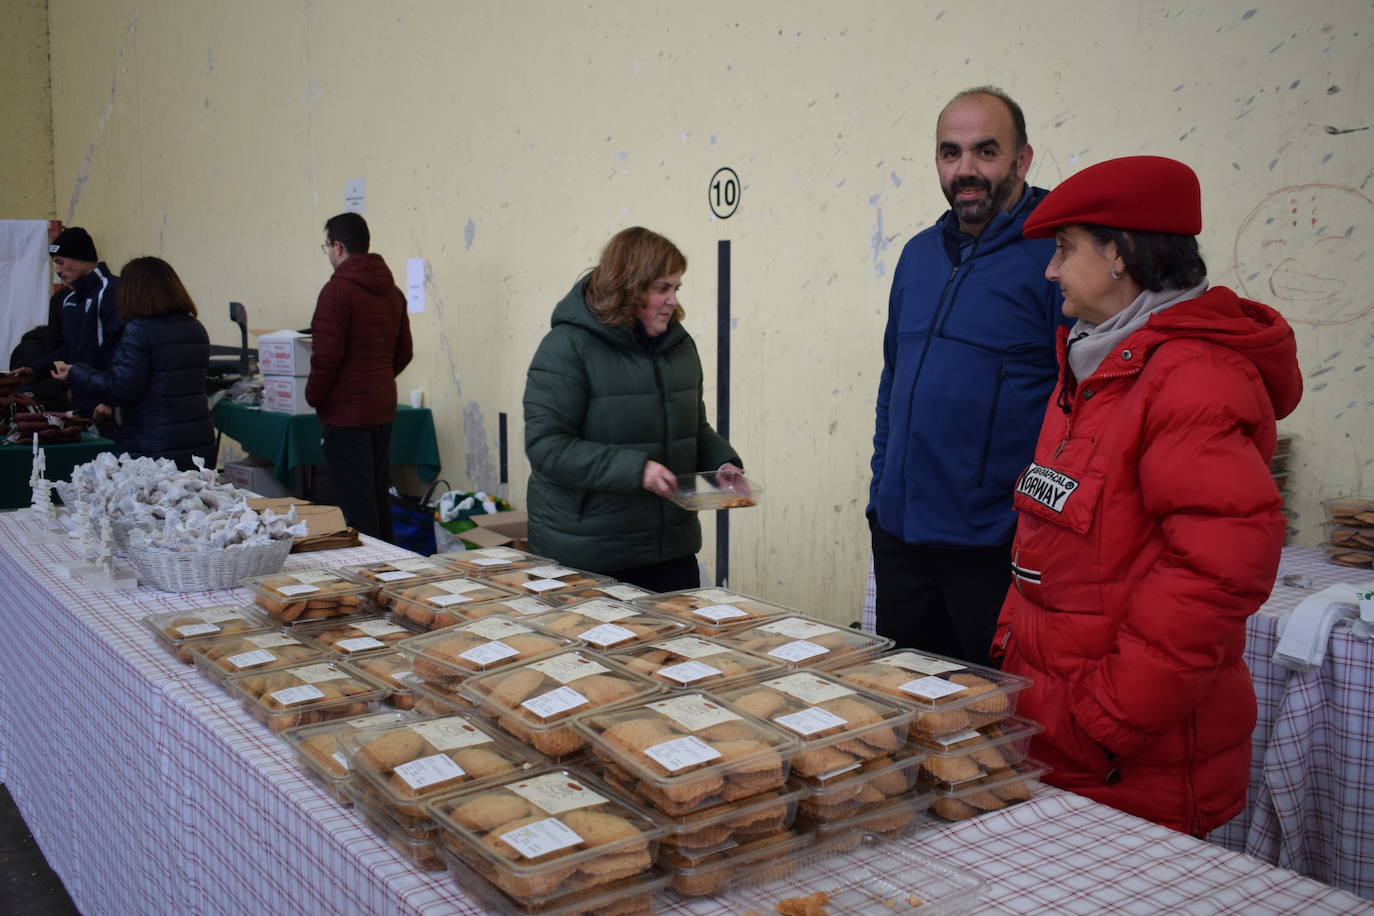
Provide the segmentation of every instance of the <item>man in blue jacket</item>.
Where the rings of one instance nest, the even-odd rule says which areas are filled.
[[[957,94],[940,113],[936,133],[936,166],[950,210],[906,244],[894,275],[884,342],[884,364],[878,393],[868,516],[873,542],[878,632],[905,645],[986,665],[998,613],[1010,582],[1013,481],[1030,460],[1056,373],[1055,334],[1062,317],[1060,292],[1043,274],[1054,251],[1054,242],[1021,238],[1026,217],[1047,192],[1024,182],[1033,156],[1020,106],[995,87],[980,87]]]

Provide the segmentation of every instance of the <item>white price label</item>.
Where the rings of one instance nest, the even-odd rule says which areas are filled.
[[[539,578],[544,578],[555,579],[577,574],[575,570],[559,566],[538,566],[527,569],[525,572],[530,575]]]
[[[292,645],[304,645],[298,640],[285,634],[270,633],[244,637],[245,641],[260,648],[277,648]]]
[[[367,620],[352,624],[353,628],[367,635],[375,637],[408,632],[403,627],[386,620]]]
[[[294,597],[320,591],[318,587],[312,584],[300,583],[302,584],[285,585],[276,589],[280,594],[289,597]]]
[[[363,652],[386,647],[385,643],[370,636],[365,636],[341,640],[334,644],[338,650],[348,653]]]
[[[519,651],[505,643],[497,640],[488,643],[463,652],[459,657],[479,666],[488,666],[503,660],[519,656]]]
[[[684,658],[693,659],[698,659],[728,652],[724,647],[695,636],[683,636],[657,644],[659,648]]]
[[[308,684],[274,691],[269,695],[275,702],[284,707],[320,699],[324,697],[324,693],[312,685]]]
[[[718,623],[727,620],[746,618],[750,616],[747,612],[732,605],[724,604],[716,604],[696,609],[692,612],[694,616],[698,616]]]
[[[591,806],[606,804],[608,799],[589,789],[580,783],[561,773],[550,773],[518,783],[508,784],[505,788],[525,799],[545,813],[558,814]]]
[[[809,704],[814,705],[855,695],[856,691],[846,686],[809,673],[802,672],[778,678],[765,682],[763,686],[800,699]]]
[[[496,640],[533,632],[527,627],[516,624],[506,620],[495,618],[485,618],[461,627],[462,632],[470,632],[487,639]]]
[[[565,685],[581,678],[596,674],[607,674],[611,671],[603,665],[593,661],[578,653],[573,652],[559,655],[531,663],[529,667],[544,674]]]
[[[583,838],[556,818],[550,818],[501,834],[500,838],[526,858],[533,859],[582,843]]]
[[[579,708],[589,702],[586,697],[569,687],[560,687],[554,690],[529,699],[522,702],[521,706],[529,710],[544,719],[548,719],[573,709]]]
[[[493,739],[487,734],[461,718],[454,717],[416,723],[410,726],[410,730],[420,735],[433,747],[441,751],[445,751],[491,743]]]
[[[720,752],[710,745],[693,736],[686,736],[646,748],[644,753],[670,772],[675,772],[722,757]]]
[[[492,557],[483,557],[481,558],[475,558],[471,561],[471,565],[483,568],[497,566],[507,565],[511,560]]]
[[[527,581],[521,586],[526,589],[537,593],[541,593],[567,587],[567,584],[557,579],[547,578],[541,578]]]
[[[236,668],[241,669],[267,664],[277,660],[277,656],[266,650],[260,649],[229,656],[227,661]]]
[[[699,731],[721,723],[742,720],[739,715],[701,696],[680,696],[648,704],[648,707],[669,718],[689,731]]]
[[[686,593],[692,596],[703,600],[715,603],[728,603],[742,597],[732,592],[720,589],[708,588],[693,591]]]
[[[613,622],[640,615],[637,610],[619,604],[609,600],[601,599],[591,599],[577,604],[568,609],[573,612],[603,622]]]
[[[329,663],[323,663],[291,668],[289,672],[299,680],[306,683],[317,683],[331,680],[344,679],[350,677],[346,672]]]
[[[474,600],[473,597],[462,594],[442,594],[428,597],[425,600],[428,604],[439,607],[447,607],[457,604],[470,602]]]
[[[847,720],[819,707],[809,707],[797,712],[777,717],[772,720],[803,736],[808,736],[831,729],[843,727],[848,724]]]
[[[769,651],[769,655],[792,662],[799,662],[829,653],[828,649],[815,643],[805,640],[796,640],[777,647]]]
[[[467,774],[458,764],[445,754],[440,753],[412,761],[395,767],[394,772],[404,780],[411,789],[417,790],[436,784],[463,777]]]
[[[222,631],[220,627],[211,623],[197,623],[183,626],[176,628],[175,632],[180,636],[184,638],[189,638]]]
[[[707,678],[719,676],[723,674],[721,670],[698,661],[688,661],[682,663],[661,668],[657,671],[658,675],[683,684],[691,683]]]
[[[528,597],[505,600],[500,603],[524,616],[543,613],[549,610],[549,607],[537,598]]]
[[[979,740],[984,737],[981,733],[973,729],[965,729],[948,734],[936,736],[928,736],[945,747],[973,740]]]
[[[631,585],[611,585],[600,587],[602,592],[610,597],[621,600],[629,600],[635,598],[642,597],[651,593]]]
[[[900,689],[906,693],[926,700],[935,700],[962,692],[968,688],[934,676],[927,676],[900,684]]]
[[[603,648],[636,639],[639,635],[630,629],[613,624],[605,623],[580,633],[577,637],[589,643]]]
[[[342,580],[332,571],[320,569],[315,569],[311,570],[304,570],[291,573],[292,577],[299,582],[306,583],[337,582]]]
[[[936,675],[949,672],[965,670],[967,666],[913,652],[903,652],[875,660],[875,663],[899,668],[928,675]]]
[[[399,569],[395,570],[382,572],[375,574],[375,579],[382,582],[393,582],[417,577],[417,572]]]
[[[833,627],[797,618],[786,618],[757,626],[758,631],[788,636],[797,639],[809,639],[819,636],[841,632]]]

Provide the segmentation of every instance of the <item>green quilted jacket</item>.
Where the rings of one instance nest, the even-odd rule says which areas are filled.
[[[641,488],[645,461],[653,459],[679,474],[715,469],[725,462],[741,463],[731,445],[708,425],[703,399],[703,372],[693,339],[678,321],[670,324],[651,354],[638,342],[631,327],[608,328],[586,307],[582,279],[554,309],[551,329],[539,345],[529,369],[524,397],[525,443],[531,470],[527,496],[530,551],[570,566],[597,572],[614,572],[696,554],[702,543],[697,515]]]

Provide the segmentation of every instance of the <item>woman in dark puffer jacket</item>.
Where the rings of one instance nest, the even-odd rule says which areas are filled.
[[[213,467],[215,446],[207,399],[206,378],[209,359],[208,334],[197,318],[197,308],[171,265],[157,257],[140,257],[125,264],[117,297],[117,314],[125,324],[124,334],[111,359],[110,371],[100,371],[86,365],[59,366],[54,375],[67,381],[74,393],[85,392],[116,408],[118,448],[134,456],[166,457],[175,461],[180,469],[191,469],[196,454]]]

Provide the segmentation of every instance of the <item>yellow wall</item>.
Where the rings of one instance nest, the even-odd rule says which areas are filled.
[[[0,219],[50,219],[55,217],[52,130],[52,112],[48,62],[49,41],[47,0],[6,0],[0,22]]]
[[[1113,156],[1148,152],[1186,159],[1202,176],[1210,276],[1274,304],[1295,321],[1310,394],[1284,428],[1300,435],[1291,498],[1305,542],[1318,540],[1319,499],[1364,488],[1374,451],[1365,368],[1374,349],[1370,252],[1374,130],[1369,130],[1374,12],[1365,0],[1311,4],[1054,2],[959,5],[902,0],[665,4],[630,2],[196,2],[192,0],[50,0],[57,213],[92,228],[108,261],[157,252],[176,265],[207,314],[214,339],[233,342],[223,303],[245,301],[253,324],[304,327],[329,268],[318,248],[323,220],[341,210],[344,181],[364,176],[375,247],[400,274],[409,256],[429,259],[428,312],[413,317],[418,356],[399,387],[425,389],[440,426],[446,478],[461,485],[495,487],[497,413],[511,414],[511,496],[522,502],[525,482],[520,402],[526,365],[556,302],[617,228],[642,223],[674,238],[692,261],[682,295],[710,377],[714,377],[716,241],[729,238],[734,250],[733,442],[769,491],[761,508],[733,514],[732,585],[845,621],[856,618],[866,571],[864,508],[886,293],[902,243],[946,208],[932,166],[934,117],[951,93],[978,83],[999,83],[1024,105],[1035,153],[1031,179],[1048,187],[1085,165]],[[707,210],[707,182],[718,166],[733,166],[745,185],[738,214],[722,223]]]

